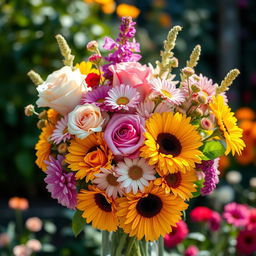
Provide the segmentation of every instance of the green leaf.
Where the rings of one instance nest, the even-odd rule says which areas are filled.
[[[202,151],[204,155],[200,158],[203,160],[212,160],[218,157],[219,157],[224,154],[226,150],[226,146],[224,141],[218,140],[210,140],[212,141],[208,141],[204,142],[203,146],[201,146],[200,150]]]
[[[199,180],[194,183],[197,185],[197,191],[192,193],[194,198],[199,196],[202,194],[200,193],[202,186],[203,188],[203,184],[204,180],[202,179],[203,180]]]
[[[80,211],[76,211],[73,217],[72,222],[72,230],[74,234],[76,237],[83,231],[86,224],[86,222],[84,218],[83,219],[82,214],[84,212]]]

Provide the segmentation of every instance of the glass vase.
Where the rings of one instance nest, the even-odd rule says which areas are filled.
[[[164,249],[163,242],[163,237],[159,238],[159,240],[152,242],[148,242],[144,240],[137,240],[136,237],[129,237],[129,235],[124,233],[122,229],[119,229],[115,232],[102,231],[102,241],[101,256],[163,256]]]

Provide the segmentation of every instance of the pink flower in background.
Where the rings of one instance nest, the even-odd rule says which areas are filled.
[[[144,141],[144,134],[143,136],[144,130],[145,120],[139,116],[134,114],[114,114],[107,125],[106,129],[104,133],[104,138],[108,146],[115,155],[128,156],[130,158],[136,158],[139,154],[138,150],[142,145]]]
[[[246,205],[238,204],[234,202],[226,205],[224,208],[223,218],[225,219],[228,224],[231,224],[237,227],[242,227],[247,225],[249,220],[249,217],[250,213],[248,208]]]
[[[166,248],[172,248],[176,246],[176,245],[180,243],[187,237],[188,233],[188,228],[186,223],[182,220],[180,220],[177,224],[177,226],[172,228],[172,232],[166,235],[165,234],[164,240],[164,244]]]
[[[256,252],[256,229],[252,229],[254,230],[241,230],[237,238],[237,243],[236,247],[238,252],[244,255],[250,255],[255,252]]]
[[[213,212],[212,210],[207,207],[201,206],[194,208],[190,213],[190,217],[193,222],[207,222],[212,218]]]
[[[196,246],[192,245],[189,245],[191,246],[187,246],[189,247],[185,250],[184,255],[185,256],[197,256],[199,252],[198,248]]]
[[[247,229],[256,229],[256,208],[252,208],[254,209],[250,209],[249,221],[248,222]]]
[[[32,250],[25,245],[18,245],[13,248],[13,252],[14,256],[30,256],[32,254]]]
[[[45,179],[44,180],[47,184],[46,188],[51,194],[52,198],[57,199],[60,204],[67,207],[68,208],[75,209],[77,202],[76,196],[77,194],[76,189],[76,185],[75,174],[72,172],[67,173],[62,167],[62,163],[64,159],[64,157],[60,155],[58,155],[56,160],[54,157],[50,156],[49,161],[44,161],[47,165],[46,173],[47,175]]]
[[[221,222],[221,217],[219,213],[214,211],[213,210],[211,218],[209,220],[209,224],[211,231],[215,231],[219,230]]]
[[[37,217],[30,217],[32,218],[28,218],[26,221],[25,225],[27,229],[33,232],[39,232],[42,228],[43,223],[42,223],[41,219],[40,219]]]
[[[113,86],[117,86],[121,84],[125,84],[137,89],[141,96],[141,100],[144,100],[145,96],[149,94],[151,89],[151,87],[149,84],[151,77],[152,79],[151,69],[145,65],[141,65],[140,63],[136,62],[124,62],[122,63],[118,63],[109,67],[109,69],[113,74]]]
[[[36,239],[30,239],[26,244],[26,246],[34,252],[38,252],[41,251],[42,247],[42,245],[40,241]]]
[[[0,233],[0,248],[3,247],[7,246],[10,242],[10,238],[8,234],[6,233]]]
[[[68,117],[66,116],[57,122],[56,127],[54,130],[52,135],[51,136],[51,141],[52,139],[54,143],[58,144],[62,142],[65,142],[71,138],[71,136],[68,131],[67,125],[68,121]]]

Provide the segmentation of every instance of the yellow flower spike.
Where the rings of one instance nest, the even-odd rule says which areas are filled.
[[[186,64],[187,66],[188,67],[194,68],[198,63],[200,57],[201,51],[201,47],[200,45],[196,45],[191,54],[190,57],[189,62],[188,60]]]
[[[216,90],[216,95],[217,95],[228,90],[229,90],[229,86],[231,86],[233,82],[240,73],[241,72],[237,69],[234,69],[232,70],[226,75],[224,79],[221,83],[221,84]]]

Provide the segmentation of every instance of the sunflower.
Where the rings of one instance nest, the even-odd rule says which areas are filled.
[[[107,196],[105,192],[99,189],[95,186],[90,185],[88,190],[81,189],[77,197],[78,200],[77,209],[83,211],[82,217],[85,218],[87,223],[92,222],[92,226],[95,228],[110,231],[116,231],[118,226],[118,220],[116,216],[116,207],[114,199],[111,197]]]
[[[44,171],[46,171],[46,167],[45,160],[49,160],[51,149],[52,144],[49,142],[49,138],[50,138],[55,128],[55,126],[50,123],[46,122],[46,125],[42,130],[41,134],[40,134],[38,143],[35,145],[36,155],[37,156],[36,163],[40,169],[41,168]]]
[[[225,153],[227,156],[231,150],[233,155],[236,153],[241,154],[242,150],[245,146],[245,145],[242,139],[241,140],[242,134],[242,129],[237,126],[237,120],[234,116],[234,113],[230,111],[230,108],[225,104],[224,99],[221,95],[217,95],[219,96],[213,98],[213,101],[209,104],[210,108],[214,115],[216,119],[219,129],[222,133],[225,138],[227,147]]]
[[[69,168],[74,171],[77,171],[76,176],[77,179],[82,179],[86,176],[86,182],[93,179],[95,174],[100,172],[100,168],[111,169],[111,162],[113,158],[113,154],[107,146],[105,142],[103,133],[94,133],[82,140],[76,137],[75,139],[71,140],[71,144],[68,148],[69,153],[66,156],[66,161],[69,165]]]
[[[179,171],[184,172],[188,171],[194,168],[196,163],[200,163],[200,157],[202,154],[198,148],[202,145],[201,137],[197,132],[195,127],[190,122],[191,118],[179,113],[165,112],[163,113],[154,113],[146,122],[145,140],[144,145],[141,149],[141,157],[149,158],[149,164],[152,165],[156,164],[163,175],[165,175]]]
[[[94,65],[90,62],[86,62],[84,61],[79,64],[75,64],[77,65],[74,67],[78,68],[79,68],[79,69],[81,73],[81,74],[86,75],[88,75],[90,73],[94,73],[99,74],[99,70],[91,67],[93,66],[91,65]]]
[[[192,170],[185,173],[179,172],[174,173],[166,175],[156,179],[154,182],[155,185],[158,185],[165,189],[165,192],[168,193],[172,192],[175,196],[179,196],[180,197],[184,200],[188,200],[188,199],[193,197],[192,193],[197,191],[196,190],[196,185],[194,184],[197,180],[197,178],[196,174],[194,170]]]
[[[120,227],[123,228],[124,232],[129,234],[131,236],[136,236],[140,241],[144,236],[146,241],[150,240],[151,241],[158,239],[159,237],[171,232],[173,227],[175,227],[177,222],[181,219],[182,214],[181,211],[185,210],[188,205],[181,199],[170,194],[166,194],[164,189],[151,183],[147,188],[146,188],[144,192],[139,192],[135,195],[131,194],[126,194],[126,196],[121,198],[117,199],[118,206],[117,207],[117,215],[120,221]]]

